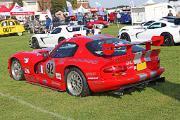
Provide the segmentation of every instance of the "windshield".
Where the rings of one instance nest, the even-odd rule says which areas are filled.
[[[106,38],[102,40],[97,40],[87,43],[87,45],[86,46],[89,51],[93,54],[97,56],[104,57],[106,56],[103,54],[102,47],[103,44],[106,43],[114,44],[116,46],[124,44],[129,44],[131,43],[125,40],[121,40],[117,38]],[[118,47],[120,48],[115,48],[115,50],[112,56],[118,56],[125,55],[126,53],[126,47]],[[134,53],[139,52],[144,50],[144,48],[137,45],[133,45],[132,48],[132,52]]]

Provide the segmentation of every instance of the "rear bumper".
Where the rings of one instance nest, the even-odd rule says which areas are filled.
[[[91,91],[96,92],[100,92],[113,90],[117,90],[124,87],[124,86],[133,85],[131,84],[141,83],[143,81],[153,81],[160,78],[160,76],[165,70],[166,69],[162,68],[162,67],[157,70],[153,71],[146,71],[136,74],[132,74],[124,76],[120,76],[115,78],[111,77],[113,78],[111,80],[107,80],[101,79],[93,81],[94,80],[88,81],[89,86],[91,90]]]

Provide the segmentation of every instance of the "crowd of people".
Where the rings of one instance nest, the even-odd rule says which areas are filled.
[[[54,15],[55,16],[50,16],[46,15],[45,18],[45,20],[40,20],[40,16],[38,15],[33,16],[25,17],[22,19],[18,19],[14,16],[11,16],[11,19],[15,19],[24,24],[26,30],[32,33],[47,33],[49,32],[56,27],[57,27],[64,24],[69,24],[74,22],[77,21],[77,24],[82,25],[86,25],[88,21],[101,20],[107,21],[111,23],[120,22],[120,18],[121,16],[119,12],[113,12],[108,14],[108,13],[103,15],[99,15],[98,12],[82,13],[79,12],[74,15],[70,16],[66,13],[61,12]],[[9,17],[5,17],[8,19],[9,19]]]

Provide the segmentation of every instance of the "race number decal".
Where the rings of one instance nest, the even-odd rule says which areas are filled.
[[[6,27],[8,28],[3,28],[3,32],[6,33],[13,31],[12,30],[12,28],[10,27]]]
[[[48,76],[52,78],[53,76],[54,78],[55,70],[55,63],[53,61],[49,61],[46,65],[46,72],[48,75]]]

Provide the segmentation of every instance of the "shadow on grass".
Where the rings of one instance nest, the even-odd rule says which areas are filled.
[[[180,101],[180,84],[169,82],[171,81],[165,81],[167,82],[163,83],[163,85],[159,86],[151,86],[152,88],[163,94],[175,99],[179,101]]]
[[[147,86],[150,87],[163,94],[164,95],[168,96],[179,101],[180,101],[180,84],[169,82],[171,81],[167,81],[164,83],[153,83]],[[93,96],[110,96],[116,98],[122,98],[124,94],[125,95],[130,95],[134,92],[136,91],[137,92],[143,92],[141,91],[145,90],[146,87],[137,87],[139,88],[134,88],[126,89],[125,91],[121,92],[106,92],[93,94]]]

